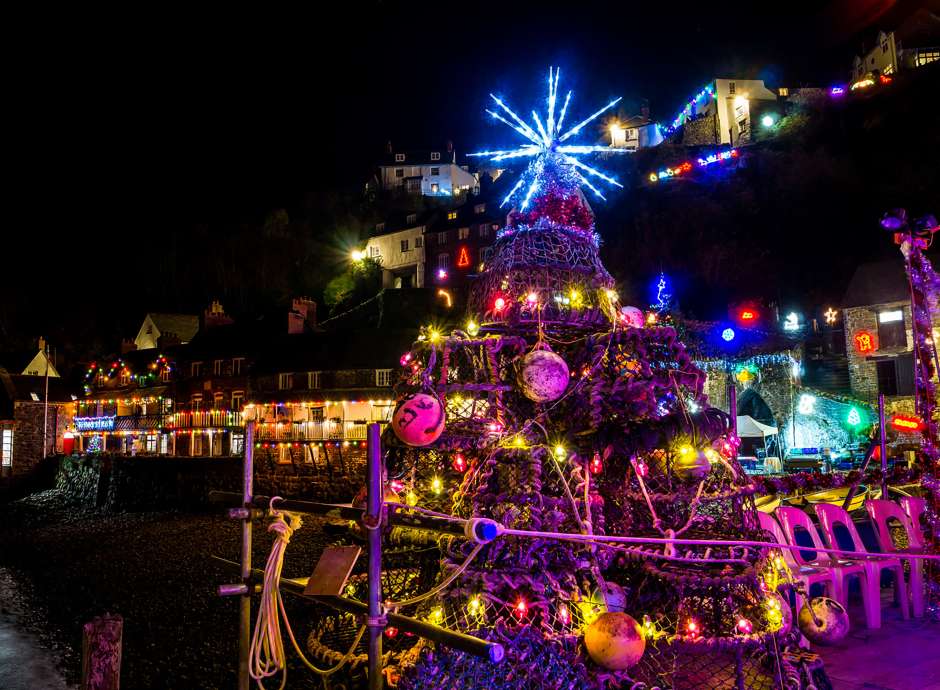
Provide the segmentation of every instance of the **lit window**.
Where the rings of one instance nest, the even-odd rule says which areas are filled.
[[[198,456],[202,455],[202,433],[197,433],[192,435],[192,445],[191,454],[194,456]]]
[[[378,257],[380,255],[378,247],[374,246],[370,246],[369,249],[369,256],[372,258]]]
[[[195,412],[199,412],[201,410],[202,402],[202,394],[192,395],[190,406],[191,411]]]
[[[906,348],[907,344],[907,337],[903,315],[901,310],[890,312],[882,312],[879,314],[878,333],[878,339],[879,349],[898,348]]]
[[[124,386],[125,385],[129,385],[130,381],[130,373],[126,370],[121,372],[120,379],[120,385]]]
[[[4,428],[0,437],[0,466],[7,467],[12,467],[13,451],[13,429]]]
[[[890,323],[904,320],[903,319],[903,310],[893,310],[891,311],[884,311],[879,313],[879,323]]]
[[[308,373],[308,388],[313,390],[321,388],[321,371],[312,371]]]
[[[450,211],[447,216],[448,220],[454,220],[456,219],[458,215],[457,211]]]
[[[469,227],[458,228],[458,239],[461,240],[468,239],[470,231]]]
[[[231,401],[231,409],[236,412],[240,412],[244,405],[244,391],[233,391]]]
[[[484,213],[486,207],[485,203],[483,203],[475,205],[474,209],[474,213],[478,215]]]
[[[736,90],[736,87],[735,82],[729,82],[729,94],[735,94]]]
[[[431,186],[431,193],[435,194],[439,192],[439,184],[437,183],[432,183]]]
[[[278,448],[279,451],[278,456],[278,462],[281,464],[287,464],[291,463],[290,446],[286,444],[281,444]]]
[[[409,239],[402,239],[400,242],[400,251],[402,252],[406,252],[410,251]]]
[[[278,390],[289,390],[293,388],[293,373],[283,373],[278,375]]]
[[[378,387],[391,387],[391,379],[392,369],[377,369],[375,372],[375,385]]]
[[[145,438],[145,452],[152,454],[156,454],[157,450],[157,434],[148,434]]]
[[[439,161],[440,159],[440,152],[431,152],[430,157],[431,161]]]
[[[404,162],[405,160],[405,154],[401,153],[396,153],[395,156],[395,161],[398,162]]]
[[[165,366],[160,372],[160,380],[163,382],[169,382],[171,377],[171,372],[169,366]]]
[[[224,405],[223,401],[224,399],[224,394],[221,392],[217,392],[214,394],[213,407],[214,409],[219,410],[223,409]]]
[[[786,87],[782,87],[778,89],[778,91],[779,96],[786,97],[789,95],[789,89]]]
[[[243,454],[244,450],[244,434],[236,434],[232,433],[231,442],[230,455],[239,455]]]

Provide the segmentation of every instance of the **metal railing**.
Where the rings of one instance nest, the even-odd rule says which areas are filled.
[[[199,411],[185,411],[173,413],[167,417],[167,426],[178,429],[191,428],[216,428],[243,427],[244,423],[240,412],[225,410],[203,410]]]
[[[324,420],[320,421],[267,423],[257,425],[255,438],[259,441],[308,441],[351,440],[362,441],[366,440],[368,420],[345,421]],[[383,430],[386,423],[381,421]]]

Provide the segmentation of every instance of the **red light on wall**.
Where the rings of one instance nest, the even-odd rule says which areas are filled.
[[[467,246],[461,246],[458,251],[457,267],[462,268],[469,267],[471,263],[470,254]]]
[[[748,323],[752,323],[757,319],[757,315],[756,311],[749,309],[745,309],[740,312],[739,317],[742,322]]]
[[[862,330],[854,333],[854,343],[856,351],[860,354],[865,354],[875,352],[878,348],[876,336],[867,331]]]
[[[920,418],[901,415],[896,415],[891,418],[890,424],[895,430],[905,432],[920,432],[924,430],[925,426],[924,422]]]

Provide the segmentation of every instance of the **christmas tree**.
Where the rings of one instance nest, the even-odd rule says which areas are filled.
[[[524,122],[498,98],[492,115],[527,139],[519,149],[484,152],[494,161],[528,156],[530,163],[503,202],[514,205],[489,261],[471,290],[466,327],[445,336],[429,329],[404,357],[398,405],[385,439],[388,465],[412,511],[433,510],[464,518],[490,518],[508,531],[490,544],[454,537],[441,538],[441,588],[399,610],[449,628],[503,642],[507,660],[497,665],[462,653],[421,643],[401,663],[403,688],[537,688],[648,687],[698,688],[783,686],[787,670],[776,653],[788,632],[787,609],[776,591],[779,561],[763,550],[720,544],[672,544],[671,539],[718,541],[762,539],[749,482],[736,460],[729,415],[708,406],[703,390],[705,374],[693,363],[672,329],[619,302],[614,281],[600,262],[593,215],[581,188],[602,196],[589,178],[617,184],[611,177],[583,162],[579,156],[607,148],[564,143],[615,101],[569,130],[562,129],[571,93],[556,118],[558,73],[550,71],[546,123],[533,112],[534,127]],[[608,537],[635,537],[646,542],[610,542]]]

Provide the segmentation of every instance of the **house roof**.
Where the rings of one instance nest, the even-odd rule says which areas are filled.
[[[254,371],[260,375],[286,372],[397,368],[402,354],[410,349],[417,337],[418,329],[367,329],[285,335],[269,339],[264,350],[260,353]]]
[[[386,167],[392,167],[404,165],[427,165],[456,163],[457,155],[455,150],[448,151],[447,144],[438,148],[434,148],[399,150],[383,154],[380,165]],[[441,157],[437,160],[431,160],[431,152],[439,153]],[[404,161],[396,160],[396,155],[404,154]]]
[[[904,267],[900,259],[866,263],[859,265],[850,281],[843,300],[843,307],[866,306],[908,300],[910,296],[909,287]]]
[[[188,342],[195,336],[199,329],[199,318],[197,315],[166,313],[148,313],[147,315],[154,323],[161,334],[172,333],[178,336],[181,342]]]
[[[15,402],[41,402],[45,401],[46,377],[9,373],[5,368],[0,368],[0,418],[10,419],[13,415],[13,406]],[[75,392],[67,382],[60,378],[48,377],[49,403],[55,403],[72,402],[72,396]]]

